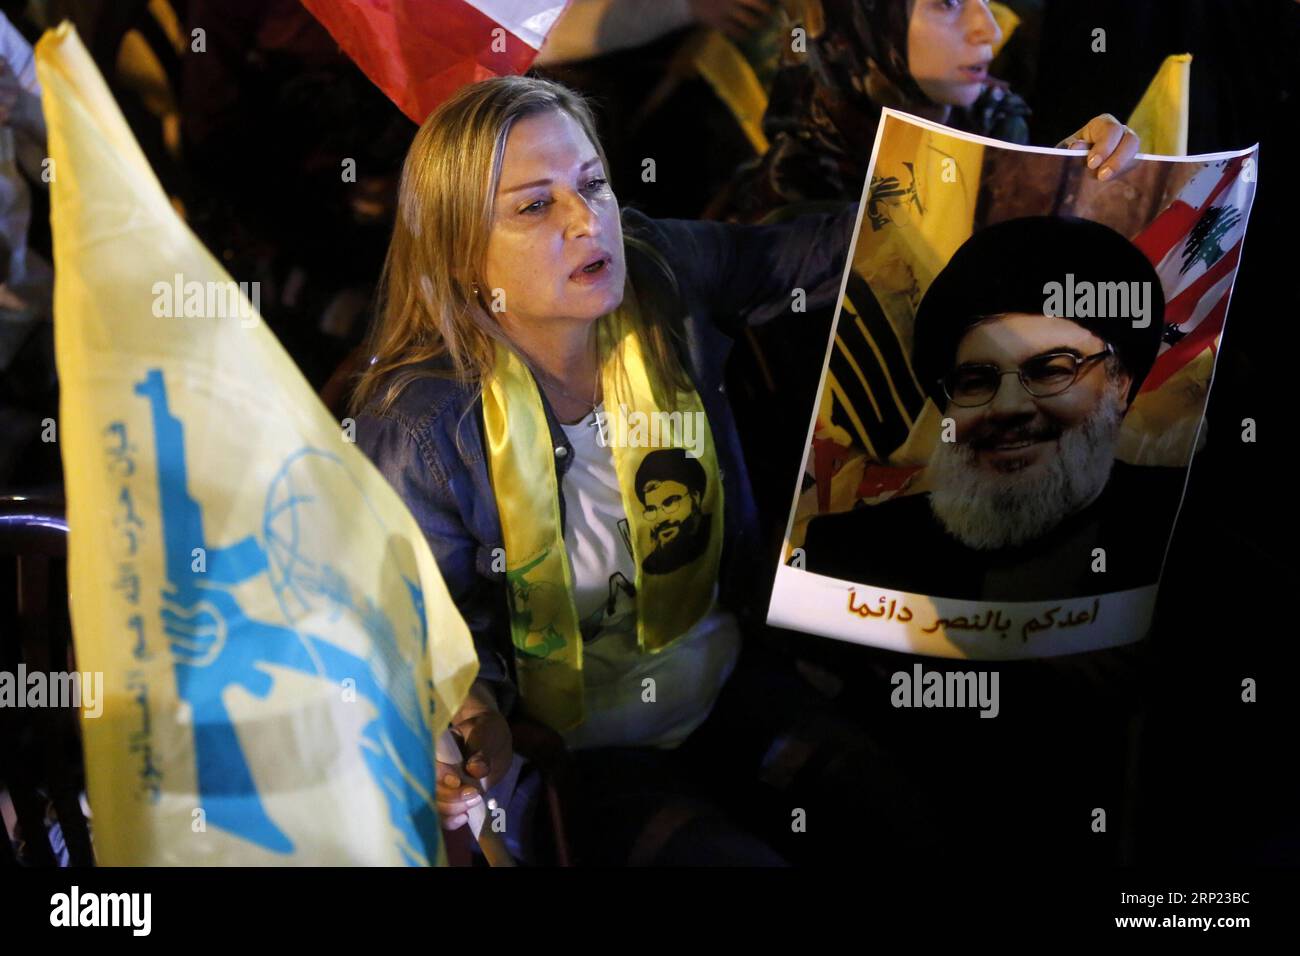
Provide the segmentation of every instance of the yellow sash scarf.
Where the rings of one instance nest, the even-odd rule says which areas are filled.
[[[687,631],[709,611],[714,592],[723,538],[723,497],[714,443],[699,396],[694,390],[679,393],[670,413],[657,407],[650,371],[631,323],[622,309],[601,319],[611,336],[600,366],[605,406],[604,440],[611,448],[629,526],[636,569],[637,635],[641,652],[656,653]],[[555,457],[540,391],[530,370],[515,351],[498,343],[494,371],[483,387],[484,420],[492,481],[503,533],[512,631],[521,704],[527,714],[562,732],[583,721],[582,639],[573,593],[572,575],[562,533]]]

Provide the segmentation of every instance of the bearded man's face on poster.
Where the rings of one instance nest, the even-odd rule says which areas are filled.
[[[938,440],[929,466],[934,514],[947,531],[967,546],[981,550],[1020,545],[1041,535],[1098,497],[1109,478],[1132,381],[1106,341],[1072,320],[1051,316],[1013,313],[991,317],[973,325],[960,340],[953,367],[943,380],[948,400],[943,414],[952,420],[951,441]]]

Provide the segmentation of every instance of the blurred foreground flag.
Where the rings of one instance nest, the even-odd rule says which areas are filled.
[[[472,645],[414,518],[323,406],[257,314],[258,288],[235,284],[176,215],[74,29],[66,23],[42,37],[35,52],[49,134],[55,265],[55,334],[61,393],[60,437],[68,502],[71,610],[79,668],[104,675],[103,715],[82,714],[96,854],[103,864],[427,864],[442,859],[434,802],[434,741],[477,672]]]
[[[351,59],[412,120],[419,125],[438,104],[461,86],[495,76],[523,73],[529,66],[569,0],[303,0],[304,5],[326,28]]]

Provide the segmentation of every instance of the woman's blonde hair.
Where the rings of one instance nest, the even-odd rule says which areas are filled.
[[[581,97],[558,83],[535,77],[509,76],[469,84],[439,106],[418,129],[405,160],[400,181],[395,228],[381,275],[376,313],[368,338],[370,363],[358,378],[350,404],[354,414],[372,404],[385,411],[414,379],[448,372],[431,367],[428,360],[444,356],[450,360],[450,373],[464,383],[479,384],[490,375],[495,359],[495,341],[510,342],[473,287],[487,288],[482,276],[507,135],[517,119],[557,109],[566,111],[585,131],[607,172],[608,166],[590,108]],[[663,314],[669,300],[641,297],[633,286],[633,263],[628,263],[627,293],[621,308],[638,336],[652,376],[668,395],[691,388],[674,346],[676,330]],[[625,234],[625,247],[637,249],[661,270],[674,296],[677,288],[670,270],[659,254],[644,241]]]

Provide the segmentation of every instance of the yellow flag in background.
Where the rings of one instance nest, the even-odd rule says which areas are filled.
[[[1191,53],[1167,56],[1127,123],[1139,135],[1139,152],[1158,155],[1187,156],[1188,142]]]
[[[75,31],[66,23],[43,37],[36,49],[50,148],[57,360],[61,383],[61,443],[68,503],[71,610],[79,668],[104,675],[103,713],[82,711],[96,856],[104,864],[426,864],[442,859],[434,803],[434,742],[477,671],[472,644],[415,520],[318,399],[256,312],[257,287],[237,286],[176,215]]]
[[[767,93],[751,65],[738,47],[717,30],[710,30],[700,33],[692,58],[693,64],[718,97],[729,109],[757,155],[763,156],[770,144],[762,130],[762,120],[768,104]]]
[[[1006,45],[1021,22],[1020,16],[1003,3],[991,2],[988,6],[1001,32],[1001,38],[993,49],[993,55],[996,57]]]

